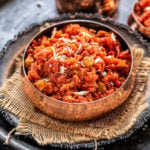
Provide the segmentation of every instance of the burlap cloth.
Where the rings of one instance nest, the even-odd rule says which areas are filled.
[[[136,69],[137,74],[134,88],[131,94],[124,104],[112,112],[99,119],[90,121],[82,122],[69,122],[55,119],[48,116],[36,109],[34,107],[28,99],[25,94],[22,88],[21,78],[20,71],[21,61],[21,57],[16,58],[15,62],[16,66],[15,67],[15,71],[11,77],[5,81],[3,85],[0,90],[0,94],[4,96],[0,100],[0,106],[1,108],[10,112],[19,118],[19,124],[17,125],[15,134],[24,135],[30,134],[39,144],[44,145],[51,143],[72,143],[85,141],[105,139],[109,139],[117,137],[125,133],[130,129],[131,129],[140,113],[147,107],[147,104],[145,95],[148,72],[150,71],[150,58],[146,57],[143,57],[143,50],[136,48],[136,52],[135,63],[137,67]]]

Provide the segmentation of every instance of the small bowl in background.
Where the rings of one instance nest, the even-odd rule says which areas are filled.
[[[82,12],[99,13],[103,15],[104,16],[113,16],[114,14],[117,10],[119,4],[119,0],[56,0],[56,3],[59,11],[63,13],[69,13]]]
[[[143,34],[145,36],[149,38],[150,38],[150,27],[146,27],[144,24],[139,21],[139,17],[140,18],[138,10],[140,11],[141,8],[141,12],[143,8],[142,9],[139,3],[139,1],[143,1],[142,0],[138,0],[138,2],[137,0],[133,7],[132,12],[129,17],[128,19],[128,23],[132,30],[136,31],[136,30]],[[144,13],[140,14],[142,15]],[[150,6],[149,7],[150,9]],[[149,11],[150,13],[150,10]]]

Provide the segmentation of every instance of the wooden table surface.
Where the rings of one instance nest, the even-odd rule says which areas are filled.
[[[49,18],[53,18],[59,14],[57,10],[55,0],[0,0],[0,51],[4,46],[7,41],[13,38],[18,33],[23,30],[30,25],[34,23],[39,23]],[[146,125],[125,141],[115,143],[110,145],[103,148],[101,149],[127,150],[127,149],[134,150],[149,150],[150,148],[150,126],[149,128],[150,121],[148,121]],[[135,0],[120,0],[118,15],[117,21],[124,24],[127,24],[127,20],[130,13]],[[0,143],[0,150],[3,149],[10,149],[8,150],[14,149],[7,146],[2,145],[2,141]],[[0,119],[0,128],[3,128],[5,125],[5,128],[9,128],[9,126],[6,126],[3,121],[4,120]]]

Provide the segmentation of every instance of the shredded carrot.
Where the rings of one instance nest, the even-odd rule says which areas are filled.
[[[109,32],[101,30],[93,32],[93,29],[89,29],[78,24],[70,24],[59,30],[55,28],[52,32],[52,36],[43,36],[33,41],[26,52],[25,65],[27,73],[29,79],[38,90],[47,95],[56,99],[63,101],[74,103],[79,103],[93,101],[104,97],[110,94],[120,87],[124,82],[129,74],[131,63],[131,55],[129,50],[123,48],[116,34],[112,32]]]

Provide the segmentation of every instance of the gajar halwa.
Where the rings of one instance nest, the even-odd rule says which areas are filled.
[[[58,30],[54,28],[50,36],[44,35],[37,39],[32,41],[32,44],[28,48],[26,52],[25,65],[26,70],[28,78],[38,90],[47,95],[55,99],[67,102],[76,103],[80,103],[93,101],[104,97],[112,93],[116,90],[123,84],[127,77],[129,73],[131,64],[131,55],[128,49],[123,49],[123,48],[116,34],[112,32],[108,32],[103,30],[98,31],[81,26],[78,24],[70,24]]]
[[[134,9],[136,16],[137,20],[146,27],[149,28],[150,28],[150,0],[139,0],[136,4]]]

